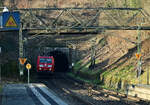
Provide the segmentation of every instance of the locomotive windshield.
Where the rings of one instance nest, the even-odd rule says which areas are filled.
[[[40,58],[40,63],[52,63],[52,59],[50,58]]]

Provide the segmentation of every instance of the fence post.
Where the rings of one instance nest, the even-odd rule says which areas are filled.
[[[147,85],[149,85],[149,66],[147,69]]]

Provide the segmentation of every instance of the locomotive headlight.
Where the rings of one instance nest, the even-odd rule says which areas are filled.
[[[39,65],[39,67],[44,67],[44,65]]]
[[[48,67],[52,67],[52,65],[48,65]]]
[[[40,67],[39,70],[42,70]]]

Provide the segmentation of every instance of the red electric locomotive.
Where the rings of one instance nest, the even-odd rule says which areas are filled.
[[[52,56],[38,56],[37,63],[37,72],[40,73],[45,73],[43,72],[48,73],[53,73],[54,71],[54,57]]]

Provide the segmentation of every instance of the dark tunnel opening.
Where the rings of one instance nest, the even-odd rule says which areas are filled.
[[[64,72],[68,71],[69,67],[69,63],[67,57],[68,56],[64,53],[60,51],[53,51],[48,53],[49,56],[53,56],[55,61],[55,72]]]

